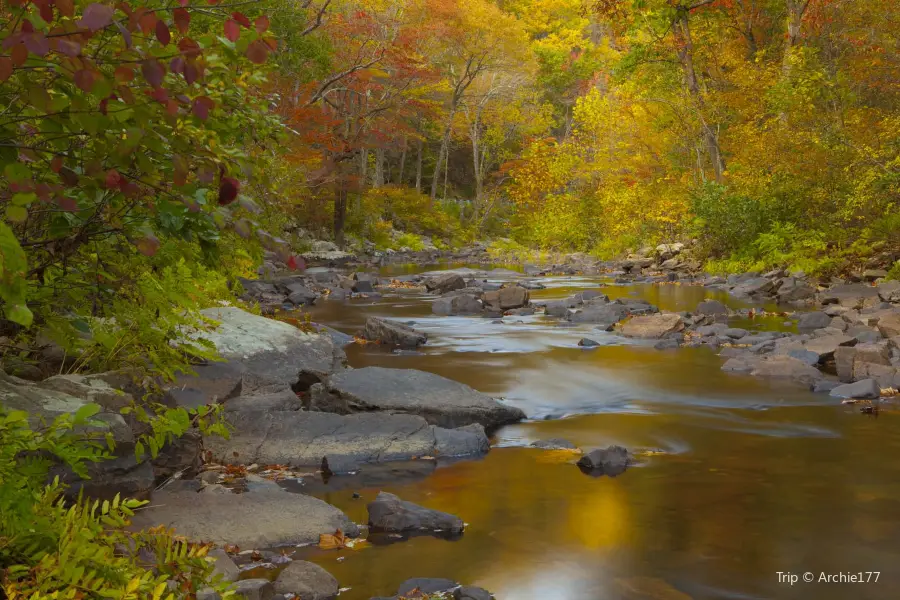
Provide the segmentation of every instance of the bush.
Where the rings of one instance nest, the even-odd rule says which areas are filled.
[[[0,410],[0,566],[2,589],[10,600],[47,600],[91,598],[141,599],[148,598],[171,600],[196,597],[196,592],[210,585],[224,597],[233,594],[220,579],[212,581],[213,565],[205,558],[210,546],[190,543],[161,528],[136,533],[127,531],[128,520],[144,502],[116,497],[111,501],[88,501],[82,498],[71,504],[65,502],[58,478],[47,484],[50,468],[61,463],[81,477],[87,477],[87,463],[110,459],[111,443],[96,434],[84,433],[104,424],[91,419],[100,407],[89,403],[75,413],[60,416],[48,425],[33,430],[26,412]]]

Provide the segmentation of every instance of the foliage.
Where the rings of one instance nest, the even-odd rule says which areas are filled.
[[[200,589],[209,585],[225,597],[233,594],[221,580],[213,580],[212,564],[205,559],[209,546],[190,544],[161,528],[135,533],[125,530],[129,518],[144,502],[116,497],[111,501],[88,501],[81,499],[71,505],[64,501],[58,477],[47,485],[51,467],[63,465],[86,477],[88,463],[109,459],[111,446],[90,432],[105,424],[92,419],[99,409],[98,405],[86,404],[74,414],[63,414],[43,427],[31,428],[28,414],[22,411],[0,411],[0,565],[2,590],[9,599],[81,598],[160,599],[193,598]],[[174,589],[167,584],[170,580],[175,582]]]

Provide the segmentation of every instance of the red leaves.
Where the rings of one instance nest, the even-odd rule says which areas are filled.
[[[147,35],[155,29],[158,20],[154,12],[146,12],[139,17],[138,24],[143,34]]]
[[[165,73],[165,67],[158,61],[154,59],[147,59],[142,62],[141,67],[142,74],[147,82],[154,87],[159,87],[162,83]]]
[[[201,96],[194,99],[192,107],[193,114],[198,118],[203,121],[207,120],[209,115],[209,111],[213,109],[215,105],[214,101],[208,97],[204,96]]]
[[[59,173],[63,166],[63,160],[61,156],[55,155],[51,161],[50,166],[51,170],[55,173]]]
[[[173,14],[176,27],[182,35],[186,34],[189,28],[191,16],[189,12],[183,8],[176,8]]]
[[[90,92],[93,87],[95,79],[95,73],[88,69],[79,69],[74,74],[74,81],[77,87],[85,92]]]
[[[87,28],[91,31],[97,31],[106,27],[111,24],[114,11],[114,7],[97,3],[93,3],[86,7],[78,24],[81,27]]]
[[[254,23],[257,33],[261,35],[267,31],[270,24],[268,16],[262,15],[255,20]]]
[[[194,83],[198,79],[199,75],[199,70],[197,66],[191,62],[184,64],[183,73],[185,80],[189,85]]]
[[[22,39],[25,46],[28,51],[38,56],[45,56],[50,50],[49,40],[47,38],[43,33],[38,32],[35,32],[24,35]]]
[[[53,8],[51,4],[47,3],[48,4],[41,4],[39,8],[39,13],[41,17],[44,21],[48,23],[52,22],[54,17]]]
[[[187,162],[185,158],[179,155],[173,155],[173,181],[174,185],[180,187],[186,185],[189,171]]]
[[[120,189],[123,182],[123,178],[119,172],[114,169],[110,169],[105,176],[105,185],[107,189]]]
[[[76,41],[63,38],[58,38],[56,41],[56,50],[63,55],[70,57],[77,57],[81,52],[81,45]]]
[[[74,0],[55,0],[55,5],[61,16],[70,17],[74,16]]]
[[[248,18],[243,14],[239,12],[234,12],[231,16],[233,20],[237,22],[241,25],[246,28],[250,28],[251,24]]]
[[[224,34],[227,39],[232,42],[237,42],[239,38],[240,34],[240,28],[237,22],[231,19],[227,19],[224,24]]]
[[[223,206],[230,204],[236,200],[240,184],[236,179],[228,177],[223,177],[220,183],[218,197],[218,204]]]
[[[28,53],[27,49],[23,43],[18,43],[13,46],[10,52],[10,56],[12,63],[16,66],[22,66],[27,59]]]
[[[168,27],[165,22],[161,20],[157,20],[155,27],[155,34],[157,39],[163,46],[167,46],[171,40],[171,35]]]
[[[12,75],[14,67],[11,59],[7,57],[0,57],[0,83],[4,82]]]
[[[116,81],[122,83],[131,81],[134,77],[134,70],[132,66],[126,65],[121,65],[115,69],[114,76]]]
[[[246,55],[249,60],[255,64],[263,64],[267,60],[270,48],[263,40],[258,39],[251,42],[246,51]]]
[[[302,258],[295,255],[291,255],[286,264],[287,264],[288,268],[292,270],[302,269],[306,269],[306,263]]]

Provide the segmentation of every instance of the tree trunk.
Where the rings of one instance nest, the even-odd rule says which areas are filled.
[[[342,249],[344,245],[344,228],[346,213],[347,190],[344,184],[343,177],[338,177],[335,186],[334,211],[334,233],[335,243]]]
[[[417,162],[416,173],[415,188],[418,194],[422,192],[423,157],[424,150],[423,148],[424,144],[422,138],[418,142]]]
[[[786,0],[786,6],[787,10],[785,39],[783,52],[782,73],[785,78],[789,76],[791,71],[791,57],[793,49],[796,45],[800,37],[802,19],[808,4],[808,0]]]
[[[722,183],[725,166],[719,145],[717,133],[706,121],[703,115],[705,105],[693,61],[693,47],[689,24],[689,11],[683,8],[678,10],[673,27],[675,38],[677,55],[682,68],[686,87],[696,106],[697,112],[701,121],[703,140],[715,173],[717,183]]]
[[[407,142],[404,138],[402,153],[401,154],[399,166],[399,171],[397,183],[402,186],[404,178],[405,165],[407,153]]]
[[[375,171],[373,181],[373,187],[378,188],[382,187],[384,185],[385,177],[384,172],[385,152],[383,148],[376,148]]]
[[[362,190],[366,185],[368,174],[368,149],[363,149],[360,153],[360,190]]]
[[[430,196],[432,201],[436,198],[438,187],[440,181],[441,169],[444,162],[447,158],[447,154],[449,149],[449,142],[452,129],[452,124],[456,109],[456,101],[451,106],[447,124],[443,136],[440,150],[432,179],[431,192]]]
[[[480,117],[480,108],[475,113],[474,121],[471,130],[472,149],[475,185],[475,194],[473,204],[473,222],[478,220],[482,198],[483,182],[482,167],[479,149]]]
[[[758,44],[753,29],[753,23],[750,12],[745,5],[744,0],[737,0],[739,6],[741,11],[741,19],[743,19],[743,35],[747,41],[748,47],[747,56],[748,60],[753,60],[755,57],[758,50]]]

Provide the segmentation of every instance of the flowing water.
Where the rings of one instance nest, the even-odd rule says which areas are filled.
[[[422,369],[452,378],[523,409],[529,421],[500,429],[493,435],[491,452],[483,459],[440,465],[425,461],[395,469],[395,477],[348,480],[338,477],[309,491],[344,510],[355,522],[366,523],[366,504],[382,489],[419,504],[459,515],[469,525],[460,540],[422,537],[355,550],[306,552],[349,589],[340,598],[354,600],[391,594],[409,577],[444,577],[491,590],[500,600],[711,599],[727,598],[894,599],[900,595],[900,431],[891,412],[873,418],[824,396],[720,371],[722,359],[706,348],[657,351],[648,343],[628,340],[584,326],[569,329],[541,316],[504,318],[502,325],[485,318],[432,316],[429,296],[413,290],[395,290],[380,298],[322,303],[313,309],[313,319],[352,334],[373,314],[411,322],[429,335],[429,343],[417,352],[390,353],[373,346],[349,346],[350,365]],[[615,285],[594,277],[547,277],[532,299],[562,298],[582,289],[600,289],[612,297],[642,297],[665,310],[689,310],[710,296],[740,308],[734,300],[701,287],[681,285]],[[535,440],[563,437],[586,449],[618,443],[640,453],[640,464],[617,478],[591,477],[578,470],[570,453],[527,448]],[[803,582],[803,573],[861,573],[867,583]],[[744,328],[785,328],[784,318],[734,321]],[[601,344],[597,349],[581,349],[576,342],[587,335]],[[787,572],[800,576],[792,586]]]

